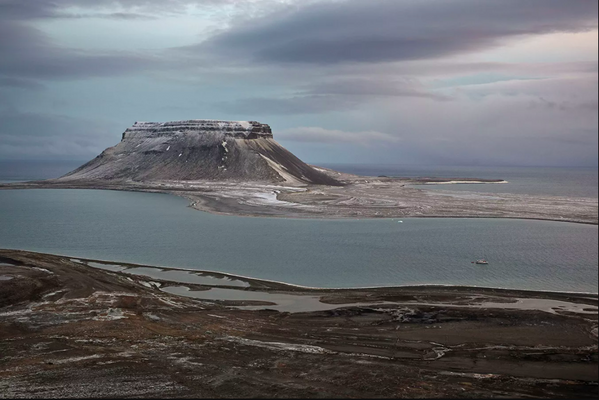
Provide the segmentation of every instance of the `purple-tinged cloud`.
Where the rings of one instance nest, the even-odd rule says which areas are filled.
[[[199,45],[190,47],[190,51],[208,51],[227,57],[239,57],[262,63],[334,64],[353,62],[369,63],[429,59],[476,51],[503,43],[508,39],[526,35],[534,35],[557,32],[577,32],[597,28],[598,2],[593,0],[511,0],[491,1],[469,0],[408,0],[404,1],[384,0],[347,0],[347,1],[317,3],[278,13],[237,25]]]

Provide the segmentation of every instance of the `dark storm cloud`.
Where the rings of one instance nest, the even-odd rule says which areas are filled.
[[[317,82],[301,88],[295,96],[289,97],[265,97],[247,98],[226,102],[222,102],[215,105],[218,110],[233,114],[252,115],[252,116],[326,114],[330,112],[350,110],[355,108],[372,98],[379,97],[394,97],[421,98],[439,101],[447,101],[452,99],[447,96],[427,92],[416,83],[389,81],[385,76],[377,78],[361,79],[352,78],[342,79],[328,78],[333,80]]]
[[[376,131],[368,131],[356,132],[326,129],[318,127],[298,127],[300,128],[288,129],[277,132],[277,140],[281,140],[289,142],[315,143],[322,144],[328,143],[331,144],[347,143],[356,144],[362,146],[375,146],[381,143],[396,143],[402,141],[399,137],[385,133]]]
[[[111,145],[110,138],[106,138],[106,133],[115,131],[116,127],[111,123],[85,120],[59,115],[25,112],[20,112],[13,109],[0,111],[0,157],[7,158],[36,156],[49,157],[67,155],[71,157],[88,157],[93,155],[101,148]]]
[[[79,13],[61,14],[55,18],[68,19],[92,19],[90,18],[101,19],[126,20],[128,21],[133,20],[156,20],[159,18],[154,16],[145,14],[125,12],[109,13],[94,12],[90,13]]]
[[[0,23],[0,77],[9,78],[34,79],[73,78],[119,75],[157,67],[161,61],[147,56],[135,55],[130,52],[124,53],[115,52],[104,54],[99,52],[91,53],[57,46],[50,42],[39,30],[23,24],[9,22]]]
[[[233,114],[249,115],[258,117],[262,115],[290,115],[321,114],[331,112],[351,109],[356,107],[359,103],[355,99],[339,96],[314,95],[312,96],[299,96],[287,98],[248,98],[236,100],[228,102],[221,102],[214,105],[218,110]]]
[[[110,6],[111,2],[89,2],[82,4],[78,4],[74,1],[23,0],[0,0],[0,20],[6,20],[19,21],[40,19],[61,18],[103,18],[126,19],[130,19],[151,18],[143,14],[127,12],[72,14],[64,12],[64,8],[73,5],[83,6],[92,9],[101,8],[102,4]]]
[[[114,52],[90,51],[62,47],[50,41],[43,32],[33,26],[36,20],[61,18],[65,19],[94,18],[128,20],[143,19],[154,19],[172,13],[184,11],[186,6],[193,5],[215,6],[219,5],[238,4],[237,0],[90,0],[84,2],[76,0],[0,0],[0,78],[7,79],[25,78],[30,79],[61,79],[119,75],[148,70],[164,69],[172,58],[172,54],[141,55],[130,52]],[[77,12],[69,11],[68,7],[76,7]]]
[[[23,20],[41,18],[49,18],[55,15],[58,9],[57,5],[53,1],[45,0],[34,1],[12,0],[0,0],[0,19],[5,20]]]
[[[0,77],[0,87],[10,87],[23,89],[34,90],[38,91],[46,88],[41,84],[35,81],[25,79],[11,78],[4,78]]]
[[[502,40],[519,35],[582,31],[597,27],[597,0],[511,0],[491,1],[469,0],[408,0],[404,1],[386,0],[349,0],[344,2],[327,2],[308,5],[292,11],[288,10],[240,24],[216,36],[197,46],[191,46],[189,50],[210,51],[231,57],[245,56],[259,62],[331,64],[347,62],[382,62],[427,59],[478,50],[501,43]]]
[[[442,95],[427,92],[423,87],[416,82],[410,82],[406,80],[398,82],[384,76],[375,78],[350,78],[340,79],[330,78],[331,80],[310,85],[306,89],[306,93],[316,95],[320,95],[324,94],[328,95],[347,96],[380,96],[428,98],[434,100],[451,100],[447,97]]]
[[[242,0],[87,0],[83,1],[79,0],[0,0],[0,19],[25,20],[47,18],[59,18],[70,17],[74,15],[65,12],[65,8],[72,7],[76,7],[79,9],[113,9],[116,7],[120,7],[126,10],[137,9],[147,12],[176,12],[183,11],[187,5],[219,5],[236,4],[244,1]],[[102,14],[106,17],[123,18],[134,18],[144,14],[130,13],[107,13],[109,14]],[[87,16],[94,17],[94,13]],[[87,14],[82,14],[79,16],[84,16]]]
[[[121,13],[98,14],[92,14],[91,17],[102,18],[118,19],[125,20],[132,20],[141,19],[145,20],[150,19],[156,19],[156,17],[154,17],[146,15],[134,13],[126,13],[121,12]]]

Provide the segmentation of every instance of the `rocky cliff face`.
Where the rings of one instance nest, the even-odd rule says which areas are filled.
[[[137,122],[123,133],[121,142],[115,146],[107,149],[94,159],[59,179],[63,181],[82,180],[126,180],[145,181],[168,180],[233,180],[323,184],[328,185],[340,185],[337,181],[307,165],[276,142],[268,125],[252,121],[187,120],[162,123]]]

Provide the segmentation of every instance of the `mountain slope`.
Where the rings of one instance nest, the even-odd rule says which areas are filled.
[[[162,123],[137,122],[123,133],[120,143],[103,151],[99,156],[59,179],[59,181],[88,180],[123,180],[146,181],[169,180],[231,180],[281,182],[300,184],[309,184],[340,185],[336,180],[306,164],[275,141],[269,126],[253,121],[188,120]]]

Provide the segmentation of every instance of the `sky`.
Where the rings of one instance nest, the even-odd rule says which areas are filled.
[[[79,0],[0,0],[0,159],[89,159],[120,141],[122,132],[136,121],[164,121],[194,119],[253,120],[271,125],[275,139],[306,162],[492,166],[598,166],[598,2],[594,0]]]

